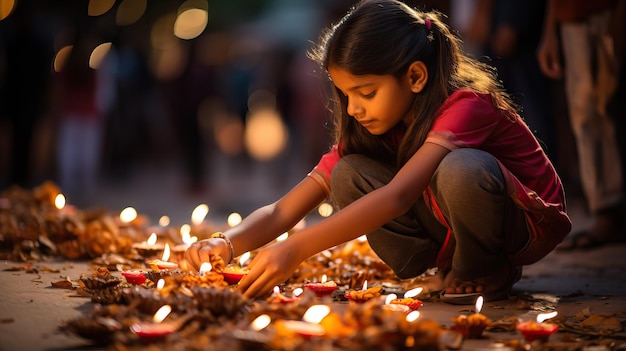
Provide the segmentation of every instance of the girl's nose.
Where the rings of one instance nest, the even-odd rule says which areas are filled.
[[[360,104],[355,103],[353,100],[348,100],[347,112],[349,116],[356,117],[363,114],[363,109]]]

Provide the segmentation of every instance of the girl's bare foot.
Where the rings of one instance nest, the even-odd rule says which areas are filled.
[[[464,281],[456,278],[455,274],[451,271],[445,275],[444,285],[445,287],[445,294],[472,294],[477,293],[483,295],[486,301],[503,299],[507,297],[512,287],[521,277],[521,267],[517,268],[511,266],[507,266],[496,272],[491,273],[491,275],[480,277],[473,280]]]

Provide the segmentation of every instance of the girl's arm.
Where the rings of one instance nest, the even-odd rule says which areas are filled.
[[[229,229],[224,234],[231,240],[235,257],[247,252],[258,248],[266,244],[281,234],[292,228],[327,197],[322,187],[310,177],[306,177],[278,201],[255,210],[238,225]],[[197,270],[203,262],[209,261],[209,254],[218,254],[226,260],[232,259],[227,242],[221,238],[204,239],[194,244],[185,252],[185,261]]]
[[[268,292],[276,285],[287,280],[300,263],[312,255],[375,230],[391,220],[407,212],[422,195],[429,183],[438,165],[449,150],[433,143],[425,143],[388,184],[362,197],[332,216],[313,226],[303,229],[282,242],[274,244],[263,250],[257,255],[248,267],[251,271],[240,283],[239,289],[248,297],[259,297]]]

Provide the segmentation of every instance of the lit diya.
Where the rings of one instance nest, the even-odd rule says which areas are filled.
[[[321,297],[329,295],[333,293],[338,288],[337,284],[333,281],[327,281],[327,275],[322,275],[321,282],[313,283],[305,283],[304,288],[315,292],[317,297]]]
[[[308,338],[325,335],[326,331],[324,327],[320,323],[330,312],[330,306],[326,305],[313,305],[307,309],[302,318],[302,320],[279,320],[275,322],[275,325],[279,334],[297,334],[305,338]]]
[[[274,286],[273,292],[271,296],[267,298],[267,301],[271,303],[289,303],[297,301],[300,295],[302,294],[303,290],[302,288],[297,288],[292,291],[291,296],[287,296],[282,293],[279,286]]]
[[[168,260],[170,256],[170,251],[169,244],[166,243],[161,260],[157,259],[149,261],[150,267],[155,271],[163,271],[174,270],[178,268],[178,264],[173,262],[169,262]]]
[[[171,313],[171,306],[167,305],[164,305],[154,314],[152,322],[143,322],[135,323],[130,326],[130,330],[135,334],[145,339],[150,339],[161,338],[170,334],[176,330],[176,326],[174,323],[164,322],[162,321]]]
[[[250,252],[246,252],[241,256],[239,260],[240,264],[238,265],[229,265],[224,268],[221,273],[223,276],[225,281],[229,283],[230,285],[234,285],[239,283],[241,279],[249,273],[248,269],[243,267],[243,264],[248,260],[250,256]]]
[[[158,256],[162,254],[165,248],[163,244],[157,242],[157,235],[154,231],[145,242],[138,243],[132,244],[132,248],[137,251],[139,255],[145,258],[149,258]]]
[[[131,271],[122,271],[121,273],[128,283],[133,284],[140,285],[144,283],[147,279],[146,274],[146,272],[141,270],[133,270]]]
[[[484,297],[479,296],[476,301],[476,312],[469,315],[460,315],[457,317],[452,319],[454,324],[450,329],[457,331],[462,334],[464,338],[473,339],[480,338],[487,326],[491,325],[491,320],[480,312],[483,306]]]
[[[382,286],[378,285],[370,288],[367,287],[367,279],[364,283],[362,290],[350,290],[345,293],[345,297],[351,301],[360,302],[364,302],[369,300],[373,298],[380,297],[382,293]]]
[[[396,297],[392,299],[388,298],[387,304],[395,304],[407,306],[410,310],[416,310],[420,308],[424,303],[420,300],[413,298],[418,295],[422,292],[423,288],[419,287],[418,288],[412,289],[404,293],[404,298],[398,298]]]
[[[531,342],[535,340],[546,341],[548,340],[549,336],[557,332],[558,330],[558,325],[553,323],[547,323],[543,321],[554,317],[558,314],[556,311],[549,313],[542,313],[537,315],[537,321],[529,321],[521,322],[516,324],[516,330],[520,331],[524,338],[527,342]]]

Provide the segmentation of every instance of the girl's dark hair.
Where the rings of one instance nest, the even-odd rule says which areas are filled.
[[[359,153],[387,162],[392,162],[401,168],[423,143],[436,118],[438,109],[450,94],[459,89],[466,89],[491,95],[496,107],[501,110],[514,111],[514,106],[498,81],[493,68],[470,57],[463,52],[460,40],[442,20],[440,12],[422,12],[396,0],[364,0],[351,9],[338,23],[322,32],[318,45],[309,53],[319,64],[325,73],[331,65],[357,75],[391,75],[400,79],[414,61],[422,61],[428,69],[428,81],[422,92],[416,94],[410,110],[414,117],[399,145],[383,135],[372,135],[347,113],[347,99],[336,87],[332,88],[331,106],[334,122],[334,140],[343,146],[343,154]]]

